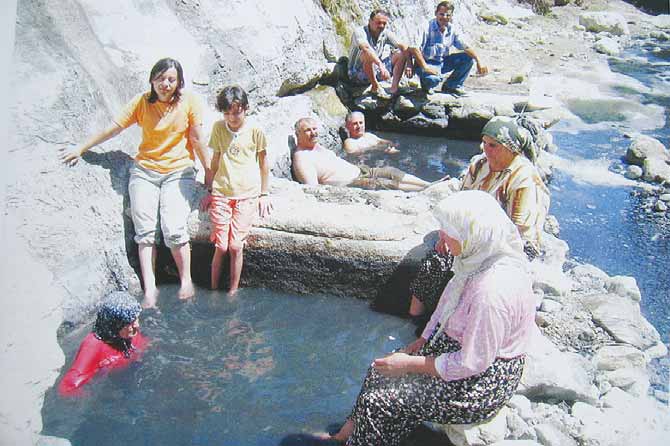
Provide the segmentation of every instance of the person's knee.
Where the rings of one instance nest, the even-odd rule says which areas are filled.
[[[164,228],[163,240],[166,246],[171,249],[176,248],[190,241],[190,238],[187,231],[185,227],[179,228],[168,228]]]
[[[229,244],[229,249],[232,255],[237,255],[243,251],[244,247],[244,241],[235,240],[231,240]]]
[[[155,245],[157,237],[157,230],[151,230],[149,231],[144,231],[136,232],[134,239],[135,243],[139,245]]]

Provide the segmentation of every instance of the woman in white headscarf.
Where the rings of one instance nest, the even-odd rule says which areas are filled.
[[[423,421],[451,424],[467,424],[483,421],[493,416],[514,394],[522,375],[526,346],[534,329],[535,303],[522,242],[517,229],[494,198],[482,191],[463,191],[450,196],[438,205],[435,214],[441,226],[441,236],[454,257],[454,278],[449,282],[431,319],[420,337],[401,351],[375,360],[369,370],[353,410],[343,427],[331,439],[351,445],[396,445]]]

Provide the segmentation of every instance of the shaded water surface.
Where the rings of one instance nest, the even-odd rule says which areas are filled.
[[[324,430],[345,419],[353,403],[368,365],[374,359],[413,340],[414,325],[405,320],[371,311],[365,302],[353,299],[322,296],[296,296],[260,290],[243,289],[233,301],[219,293],[200,291],[194,302],[184,304],[176,301],[174,287],[163,287],[160,313],[145,311],[142,316],[142,331],[153,341],[142,360],[125,369],[96,378],[85,386],[86,395],[75,399],[61,399],[53,389],[47,395],[43,413],[45,434],[69,438],[73,445],[118,445],[120,441],[143,445],[260,445],[298,444],[301,433]],[[64,337],[62,345],[70,365],[80,341],[88,333],[86,328]]]

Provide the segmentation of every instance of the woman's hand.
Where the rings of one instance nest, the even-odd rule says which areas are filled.
[[[383,358],[375,359],[372,365],[381,374],[388,377],[397,377],[405,375],[409,372],[412,359],[415,358],[405,353],[394,353]]]
[[[400,351],[410,355],[415,354],[421,349],[426,342],[426,340],[422,337],[420,337],[405,347]]]
[[[200,210],[204,212],[208,210],[211,205],[212,205],[213,199],[211,192],[209,192],[201,199],[200,206]]]
[[[71,167],[75,166],[81,158],[84,151],[82,147],[77,146],[69,149],[60,149],[59,157],[62,162],[68,166]]]
[[[261,195],[259,199],[259,215],[262,219],[263,218],[267,216],[272,212],[273,208],[272,204],[270,200],[270,197],[266,195]]]

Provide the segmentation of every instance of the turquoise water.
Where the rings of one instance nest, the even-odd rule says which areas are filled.
[[[176,287],[162,287],[160,313],[145,311],[142,316],[142,330],[153,342],[142,359],[125,370],[112,372],[87,384],[85,397],[68,400],[61,399],[53,389],[47,394],[43,413],[45,434],[68,438],[75,445],[118,445],[119,441],[143,445],[251,445],[304,444],[305,433],[325,430],[344,420],[353,404],[367,367],[374,359],[413,340],[415,326],[406,320],[373,312],[365,301],[324,296],[297,296],[258,289],[243,289],[233,301],[221,293],[199,290],[196,299],[186,304],[176,301]],[[68,365],[89,327],[66,336],[62,341]]]

